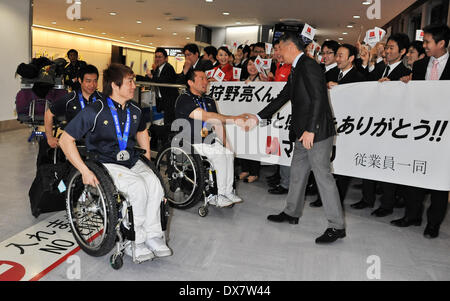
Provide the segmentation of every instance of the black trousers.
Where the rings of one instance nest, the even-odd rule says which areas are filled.
[[[259,176],[260,172],[260,166],[261,166],[259,161],[248,160],[246,159],[241,159],[241,171],[244,172],[249,172],[249,175],[252,176]]]
[[[397,184],[390,183],[384,182],[380,182],[383,192],[383,194],[380,200],[381,208],[388,210],[393,210],[395,203],[395,196],[397,189]],[[371,205],[375,204],[376,196],[376,189],[377,181],[365,179],[361,182],[363,183],[362,190],[363,198],[365,202]]]
[[[412,220],[421,220],[424,208],[424,201],[428,190],[423,188],[413,187],[407,186],[405,190],[406,201],[405,214],[405,218]],[[429,225],[436,226],[440,226],[445,217],[448,205],[448,199],[449,191],[444,191],[430,190],[431,200],[431,204],[427,211],[427,221]]]

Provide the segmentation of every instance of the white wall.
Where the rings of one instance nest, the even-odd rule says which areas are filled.
[[[229,45],[233,45],[234,42],[237,42],[238,46],[247,42],[248,45],[259,42],[258,41],[259,26],[240,26],[238,27],[227,27],[226,30],[226,44]]]
[[[30,0],[0,0],[0,38],[1,44],[0,67],[1,65],[0,74],[0,121],[16,119],[15,112],[15,97],[20,88],[20,77],[15,78],[15,72],[19,64],[23,62],[28,63],[30,59],[30,38]]]

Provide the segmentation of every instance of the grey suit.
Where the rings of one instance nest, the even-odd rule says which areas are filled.
[[[315,61],[303,55],[294,64],[289,80],[278,96],[268,106],[258,113],[261,119],[268,119],[280,109],[284,104],[290,100],[292,105],[292,123],[290,131],[291,141],[295,142],[295,146],[291,168],[289,190],[286,206],[283,212],[293,217],[301,217],[304,205],[305,193],[309,175],[312,170],[316,179],[318,189],[323,201],[325,211],[329,224],[328,228],[345,229],[343,212],[335,180],[331,173],[330,160],[335,130],[327,92],[325,77],[321,68]],[[298,140],[305,131],[315,133],[313,149],[307,150]]]

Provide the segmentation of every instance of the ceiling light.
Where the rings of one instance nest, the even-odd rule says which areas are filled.
[[[204,0],[207,2],[213,2],[213,0]]]
[[[231,14],[228,12],[223,12],[222,14],[227,16]]]
[[[341,33],[344,35],[345,35],[349,34],[346,32]]]
[[[191,37],[186,37],[186,40],[189,40],[190,38]]]
[[[140,42],[139,38],[137,41],[136,39],[136,42]]]
[[[54,22],[50,22],[53,24],[57,24],[56,21],[52,21]]]
[[[82,30],[85,28],[81,27],[78,29]]]
[[[109,14],[112,16],[116,16],[118,14],[115,12],[110,12]]]
[[[358,15],[353,16],[354,19],[358,19],[362,18]]]
[[[137,20],[136,23],[138,24],[142,24],[142,21],[141,20]]]
[[[174,36],[178,34],[176,33],[175,31],[173,34]]]
[[[162,30],[162,28],[160,27],[155,28],[158,30]]]
[[[339,39],[340,41],[344,40],[341,36]]]
[[[126,37],[122,36],[119,38],[123,39]]]
[[[364,5],[368,5],[372,4],[372,1],[365,1],[361,3]]]
[[[236,22],[235,24],[239,25],[243,23],[240,22]]]
[[[355,26],[351,25],[347,25],[347,28],[353,28]]]
[[[104,32],[100,33],[103,35],[106,35],[106,33]]]

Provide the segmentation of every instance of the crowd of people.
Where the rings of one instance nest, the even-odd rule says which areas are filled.
[[[290,139],[296,145],[291,166],[278,166],[275,173],[267,178],[270,194],[287,195],[286,206],[280,214],[267,216],[269,221],[297,224],[302,214],[306,194],[318,194],[311,207],[324,207],[329,224],[324,234],[316,239],[316,243],[331,243],[346,236],[343,203],[353,178],[331,174],[330,161],[333,138],[336,134],[327,91],[339,85],[367,81],[401,81],[406,84],[412,80],[450,80],[449,40],[450,30],[447,25],[432,25],[424,28],[424,41],[411,41],[405,33],[395,33],[372,48],[360,41],[353,45],[326,39],[318,53],[297,34],[287,33],[273,43],[273,54],[267,55],[265,43],[238,46],[233,54],[228,47],[205,47],[201,56],[198,45],[189,44],[184,47],[185,64],[181,73],[177,74],[169,62],[165,48],[156,48],[154,66],[140,79],[160,83],[185,84],[188,89],[181,96],[176,88],[161,87],[156,89],[156,105],[158,110],[164,112],[164,123],[169,126],[177,118],[188,120],[194,128],[200,127],[202,132],[192,132],[192,143],[198,153],[207,156],[217,167],[218,198],[215,205],[225,207],[244,201],[232,190],[234,178],[250,183],[260,180],[260,162],[242,159],[234,161],[233,152],[228,148],[224,125],[231,122],[247,130],[255,126],[263,119],[269,119],[288,101],[297,104],[290,130]],[[70,162],[82,173],[85,184],[95,185],[98,181],[83,163],[75,147],[75,141],[84,138],[88,148],[100,154],[100,159],[108,168],[118,187],[122,187],[137,200],[138,207],[142,209],[135,218],[139,241],[138,254],[143,257],[171,255],[171,251],[162,239],[161,227],[157,219],[161,190],[150,170],[141,165],[133,146],[139,144],[150,157],[150,144],[141,109],[133,102],[128,101],[134,96],[134,72],[127,66],[112,64],[104,72],[103,93],[97,91],[98,72],[95,66],[78,63],[74,58],[69,66],[68,75],[77,71],[77,76],[69,75],[66,82],[74,91],[48,109],[44,119],[49,147],[61,146]],[[371,213],[375,218],[391,215],[394,208],[405,207],[405,216],[391,224],[398,227],[418,226],[422,224],[423,204],[427,194],[431,194],[431,205],[428,209],[424,237],[438,238],[440,225],[444,219],[448,204],[449,192],[432,190],[362,179],[361,200],[350,206],[354,211],[374,207],[377,194],[381,194],[380,207]],[[226,116],[218,113],[213,99],[206,94],[208,83],[217,79],[207,77],[206,72],[219,69],[226,73],[222,81],[267,82],[287,82],[276,99],[256,115],[242,112],[241,116]],[[60,140],[53,136],[53,118],[64,114],[69,124]],[[254,64],[258,56],[263,59],[272,58],[272,64],[266,72],[260,72]],[[218,138],[218,143],[206,145],[205,138],[212,133]],[[233,68],[241,68],[241,76],[237,80],[233,75]],[[296,83],[301,80],[306,81],[315,89],[305,89],[303,85]],[[125,134],[129,145],[120,142]],[[128,183],[140,183],[142,187],[136,187]],[[310,111],[315,104],[321,109]],[[213,131],[205,125],[212,122]],[[149,181],[142,180],[144,175],[150,177]],[[97,119],[105,126],[97,126]],[[237,165],[239,174],[233,174]],[[159,191],[150,195],[148,191]],[[193,138],[200,135],[199,141]]]

